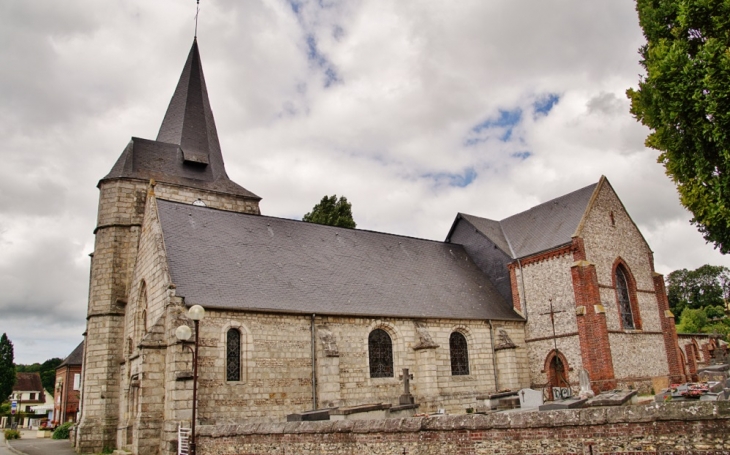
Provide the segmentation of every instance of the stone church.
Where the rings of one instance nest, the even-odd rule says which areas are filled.
[[[265,216],[259,210],[260,197],[228,179],[203,75],[198,45],[195,40],[155,141],[133,137],[109,173],[99,181],[100,198],[92,261],[84,358],[82,403],[76,445],[84,453],[115,447],[139,454],[174,453],[178,424],[190,424],[192,400],[192,355],[175,339],[175,328],[188,323],[187,308],[198,303],[207,310],[200,324],[198,422],[203,424],[285,420],[285,415],[314,409],[374,403],[397,403],[404,386],[399,376],[405,367],[412,373],[411,390],[420,412],[462,413],[490,393],[527,387],[576,386],[580,369],[588,371],[595,391],[631,386],[648,389],[654,380],[682,380],[686,369],[661,275],[655,273],[651,249],[606,178],[500,221],[459,213],[443,242],[362,230],[346,229]]]

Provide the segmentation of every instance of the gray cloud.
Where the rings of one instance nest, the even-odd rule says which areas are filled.
[[[730,260],[706,246],[678,203],[676,192],[656,161],[656,152],[643,146],[647,131],[630,116],[624,90],[638,84],[638,49],[643,40],[632,2],[612,0],[520,3],[512,1],[468,2],[290,0],[202,1],[198,39],[229,176],[261,196],[264,214],[299,218],[327,193],[348,196],[359,227],[442,240],[458,210],[498,219],[593,182],[605,173],[653,247],[659,272],[709,263],[730,265]],[[16,341],[16,359],[24,363],[66,356],[81,339],[87,297],[88,253],[92,252],[98,180],[107,173],[132,135],[154,139],[192,41],[194,3],[169,0],[112,2],[43,0],[32,2],[4,2],[0,7],[0,130],[0,286],[0,329]]]

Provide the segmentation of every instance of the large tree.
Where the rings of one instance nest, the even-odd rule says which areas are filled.
[[[637,90],[629,89],[627,94],[631,101],[631,113],[642,123],[652,129],[645,144],[661,152],[657,161],[664,164],[667,174],[677,186],[682,204],[694,214],[693,222],[708,242],[712,242],[724,254],[730,253],[730,0],[637,0],[638,15],[647,43],[640,48],[641,64],[646,71]]]
[[[313,207],[312,211],[304,215],[303,221],[319,224],[349,228],[355,228],[356,224],[353,218],[351,205],[343,195],[338,200],[336,194],[331,196],[324,196],[320,202]]]
[[[667,294],[671,310],[680,321],[685,308],[696,310],[711,307],[725,307],[730,297],[730,269],[723,266],[704,265],[694,270],[683,269],[674,271],[667,275],[666,281],[667,287]]]
[[[6,401],[12,392],[16,379],[14,359],[14,349],[12,343],[4,332],[0,339],[0,402]]]

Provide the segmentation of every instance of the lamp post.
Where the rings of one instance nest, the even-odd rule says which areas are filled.
[[[195,432],[197,399],[197,382],[199,335],[199,321],[203,319],[205,314],[204,308],[199,305],[193,305],[188,312],[188,317],[194,321],[195,334],[193,354],[193,396],[192,409],[191,430],[190,455],[196,455],[196,436]],[[191,335],[191,329],[186,325],[181,325],[175,331],[176,337],[183,342],[188,341]]]

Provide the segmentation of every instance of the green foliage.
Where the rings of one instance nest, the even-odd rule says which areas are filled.
[[[344,196],[340,197],[338,201],[336,194],[331,196],[324,196],[320,202],[314,206],[312,211],[304,215],[303,221],[319,224],[349,228],[355,228],[356,224],[353,218],[351,205]]]
[[[730,0],[637,0],[637,11],[647,44],[638,49],[647,75],[640,80],[638,90],[628,89],[627,94],[631,101],[631,112],[637,120],[652,130],[646,140],[646,145],[660,151],[658,161],[664,165],[667,174],[677,186],[682,204],[694,214],[693,222],[708,242],[712,242],[724,254],[730,253]]]
[[[52,439],[69,439],[70,428],[74,425],[74,422],[66,422],[55,429],[52,435]]]
[[[666,279],[668,301],[672,312],[681,319],[681,314],[685,308],[696,309],[712,307],[720,307],[720,312],[724,311],[727,302],[730,298],[730,269],[722,266],[704,265],[694,270],[681,269],[670,273]],[[707,317],[713,318],[722,317],[711,310]]]
[[[20,439],[21,435],[19,431],[17,430],[8,429],[4,430],[4,436],[6,440]]]
[[[10,395],[16,380],[14,358],[14,353],[13,344],[4,332],[0,339],[0,402],[5,401]]]
[[[679,333],[701,333],[703,327],[707,326],[707,316],[704,309],[697,309],[685,308],[681,314],[681,323],[676,328]]]
[[[10,403],[9,402],[5,402],[5,403],[0,404],[0,416],[10,415],[11,407]]]
[[[45,390],[52,394],[55,387],[55,382],[56,368],[62,363],[63,359],[57,358],[51,358],[42,363],[43,364],[36,363],[29,365],[24,365],[20,364],[16,366],[16,372],[37,372],[40,374],[42,383]]]
[[[113,453],[115,449],[111,447],[104,447],[101,453],[102,454],[111,454]]]

